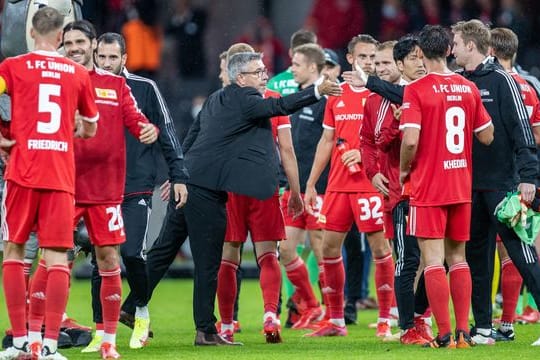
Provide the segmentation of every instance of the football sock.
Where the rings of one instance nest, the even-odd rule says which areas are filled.
[[[30,332],[38,332],[41,338],[41,332],[46,310],[46,293],[48,278],[48,271],[45,262],[42,258],[39,262],[38,266],[32,279],[31,286],[29,290],[29,297],[30,305],[28,317],[29,329]]]
[[[424,267],[424,272],[427,296],[439,330],[439,334],[443,335],[451,332],[449,309],[449,298],[450,298],[448,282],[446,276],[446,272],[444,266],[440,265],[432,265]]]
[[[45,328],[44,341],[47,339],[56,342],[60,328],[62,317],[65,311],[68,298],[69,290],[70,272],[68,267],[64,265],[52,265],[48,267],[48,273],[46,290],[45,311]],[[50,348],[53,353],[56,349],[56,344],[54,344],[54,350],[51,346]],[[31,298],[31,309],[33,305],[33,298]]]
[[[219,311],[222,324],[233,324],[234,304],[236,299],[237,287],[237,283],[236,272],[238,268],[238,264],[227,260],[222,260],[220,266],[218,274],[217,293]]]
[[[298,255],[295,259],[285,266],[287,276],[296,289],[299,294],[306,303],[309,308],[316,307],[318,306],[318,302],[313,291],[313,289],[309,281],[308,273],[305,265],[302,259]]]
[[[108,342],[115,345],[115,339],[120,310],[122,295],[120,268],[118,267],[111,270],[98,270],[102,280],[100,292],[100,298],[102,306],[104,331],[105,332],[103,342]]]
[[[328,301],[327,306],[330,319],[344,319],[344,310],[343,306],[344,300],[344,292],[345,274],[342,257],[341,256],[336,258],[329,258],[325,257],[323,261],[324,263],[324,276],[325,280],[324,282],[323,293]]]
[[[14,338],[27,337],[26,318],[26,292],[24,274],[24,265],[23,261],[17,260],[3,260],[3,282],[4,294],[9,317]]]
[[[468,329],[468,319],[471,302],[472,287],[472,283],[469,266],[466,262],[462,262],[452,265],[449,269],[449,279],[450,291],[454,308],[456,323],[456,329],[467,331]]]
[[[501,322],[513,322],[520,293],[523,280],[517,269],[511,259],[505,259],[502,263],[501,286],[501,290],[503,301],[503,306],[501,318]]]
[[[374,258],[375,268],[375,284],[378,302],[379,304],[379,317],[381,318],[390,319],[390,310],[394,296],[394,265],[391,252],[385,256],[378,258]]]
[[[270,312],[277,313],[277,310],[281,285],[281,271],[277,257],[276,252],[267,252],[259,256],[257,260],[260,268],[260,285],[261,287],[264,305],[264,312]]]

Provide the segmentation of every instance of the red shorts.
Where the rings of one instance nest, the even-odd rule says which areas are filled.
[[[456,204],[440,206],[416,206],[410,205],[407,230],[407,234],[415,236],[419,238],[436,239],[442,239],[447,238],[457,241],[468,241],[470,237],[471,209],[471,203]]]
[[[226,205],[227,213],[227,228],[225,238],[225,242],[245,242],[249,231],[253,242],[268,241],[277,241],[285,239],[285,227],[282,213],[280,208],[279,195],[277,194],[266,200],[259,200],[255,198],[231,193],[228,193],[228,200]]]
[[[348,232],[354,220],[360,232],[371,233],[383,230],[383,209],[382,211],[383,200],[381,194],[377,192],[356,193],[334,192],[326,192],[325,199],[319,220],[325,230],[339,232]]]
[[[322,230],[321,224],[318,223],[319,212],[322,207],[324,195],[317,195],[317,206],[316,211],[314,215],[310,215],[305,211],[300,215],[296,218],[293,219],[293,216],[288,214],[288,206],[287,206],[290,195],[290,191],[286,190],[284,193],[281,200],[281,207],[285,222],[285,226],[298,228],[308,230]],[[301,194],[302,198],[305,194]]]
[[[74,211],[74,195],[67,192],[23,187],[11,181],[6,181],[3,192],[2,236],[3,240],[19,244],[25,244],[31,231],[36,231],[40,248],[62,248],[69,249],[73,248],[73,230],[71,222]]]
[[[125,236],[124,225],[121,210],[121,205],[77,205],[75,208],[75,216],[72,224],[75,228],[82,217],[88,230],[89,237],[92,244],[96,246],[103,246],[118,245],[125,242]]]
[[[390,211],[384,211],[383,214],[383,222],[385,238],[388,239],[393,239],[395,235],[393,223],[393,219],[392,212]]]

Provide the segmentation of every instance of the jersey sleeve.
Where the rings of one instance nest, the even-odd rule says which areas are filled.
[[[95,122],[98,120],[99,116],[95,100],[93,88],[90,77],[87,71],[81,71],[81,86],[79,90],[78,107],[79,112],[82,117],[84,121],[91,122]]]
[[[421,129],[422,117],[422,113],[419,102],[418,96],[414,88],[414,84],[405,87],[402,109],[402,115],[400,121],[400,130],[410,127],[414,128]]]
[[[289,116],[278,116],[277,119],[277,130],[284,128],[291,128],[291,124]]]
[[[331,130],[335,129],[335,120],[333,110],[333,106],[335,102],[336,97],[330,97],[327,102],[325,106],[324,116],[323,119],[323,128],[329,129]]]
[[[133,136],[138,139],[140,134],[140,128],[138,124],[140,122],[146,123],[150,123],[149,121],[140,110],[137,105],[136,101],[131,91],[130,87],[126,83],[124,78],[121,78],[122,81],[120,86],[122,87],[121,91],[122,97],[122,112],[124,124],[128,129]]]
[[[4,80],[5,84],[5,87],[4,92],[9,93],[12,89],[12,80],[11,73],[9,64],[11,59],[7,59],[0,63],[0,77]]]
[[[362,161],[367,176],[370,181],[379,171],[377,149],[375,142],[374,126],[373,125],[376,115],[376,111],[373,111],[374,99],[373,97],[369,97],[366,102],[364,110],[364,120],[360,132],[360,148],[362,156]]]

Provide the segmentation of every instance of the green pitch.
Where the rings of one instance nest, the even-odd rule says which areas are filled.
[[[235,339],[244,343],[244,347],[196,347],[192,345],[195,333],[192,318],[192,282],[188,280],[165,280],[158,287],[150,305],[151,319],[155,337],[146,348],[139,350],[129,350],[128,343],[131,330],[119,324],[118,349],[124,359],[214,359],[218,360],[295,359],[327,359],[331,360],[346,359],[397,359],[401,360],[414,359],[538,359],[540,348],[530,346],[540,335],[540,325],[516,325],[516,341],[509,343],[500,343],[491,347],[478,347],[464,350],[432,349],[424,349],[414,346],[403,346],[398,343],[383,343],[375,337],[373,329],[368,329],[368,324],[377,320],[376,311],[359,311],[359,324],[348,327],[349,333],[348,337],[332,338],[303,338],[304,331],[282,330],[284,342],[280,344],[266,344],[261,333],[262,325],[262,303],[260,289],[256,281],[248,280],[242,283],[240,306],[240,319],[242,327],[242,333],[236,335]],[[84,324],[91,324],[90,285],[89,281],[73,281],[68,308],[68,314]],[[80,354],[80,347],[60,351],[70,359],[99,359],[98,354]],[[3,295],[0,299],[0,328],[5,329],[8,325]]]

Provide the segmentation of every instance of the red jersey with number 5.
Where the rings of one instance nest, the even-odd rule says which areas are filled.
[[[17,142],[12,149],[6,171],[5,178],[22,186],[32,188],[65,191],[74,194],[75,186],[74,140],[74,117],[76,110],[88,121],[97,121],[98,115],[88,72],[84,67],[54,52],[36,51],[30,53],[6,59],[0,65],[0,75],[6,82],[6,91],[11,97],[12,117],[10,127],[10,137]]]
[[[410,204],[418,206],[437,206],[470,202],[472,190],[472,140],[473,132],[479,132],[490,125],[491,120],[481,101],[479,91],[475,85],[458,74],[449,73],[445,74],[431,73],[405,87],[400,129],[410,127],[420,129],[417,152],[412,164],[410,176]]]

